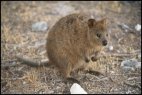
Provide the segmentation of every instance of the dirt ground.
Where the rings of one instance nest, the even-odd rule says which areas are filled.
[[[75,76],[82,84],[82,86],[88,93],[93,94],[115,94],[113,93],[122,94],[141,94],[141,70],[139,69],[127,72],[124,72],[120,67],[121,62],[126,59],[130,59],[134,58],[140,62],[141,62],[141,30],[136,32],[135,27],[137,24],[141,24],[141,1],[125,1],[121,2],[113,1],[77,1],[36,1],[38,2],[30,1],[10,1],[2,1],[1,4],[1,94],[36,94],[40,93],[51,94],[55,94],[70,93],[70,88],[72,84],[65,84],[62,77],[58,71],[55,67],[43,67],[35,68],[21,64],[16,58],[15,55],[19,54],[25,56],[27,56],[35,60],[42,60],[47,59],[45,51],[45,47],[46,37],[48,32],[55,23],[62,17],[69,14],[79,12],[88,12],[98,20],[106,17],[109,22],[109,33],[110,31],[109,46],[113,46],[113,50],[110,51],[108,46],[105,48],[102,54],[108,54],[108,56],[100,58],[97,62],[95,62],[94,68],[99,71],[104,73],[106,76],[97,76],[89,74],[84,73],[80,71]],[[39,21],[46,21],[48,24],[48,30],[44,32],[36,32],[32,31],[32,24]],[[130,27],[127,29],[122,29],[124,24]]]

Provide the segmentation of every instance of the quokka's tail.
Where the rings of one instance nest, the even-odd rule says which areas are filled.
[[[25,64],[32,67],[37,67],[46,66],[50,65],[47,63],[50,61],[45,60],[47,61],[33,61],[35,60],[27,57],[23,57],[19,55],[16,55],[16,58],[23,64]]]

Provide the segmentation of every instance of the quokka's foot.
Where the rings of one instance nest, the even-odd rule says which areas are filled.
[[[65,83],[69,82],[72,83],[76,83],[80,84],[80,83],[77,79],[70,77],[66,79]]]
[[[100,72],[96,71],[87,71],[87,73],[98,76],[100,75],[104,75]]]
[[[87,57],[85,60],[86,63],[89,63],[90,61]]]
[[[93,62],[99,60],[95,57],[91,57],[91,59]]]

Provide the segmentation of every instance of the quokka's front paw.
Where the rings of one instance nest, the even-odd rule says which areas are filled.
[[[95,57],[91,57],[91,59],[93,62],[98,60],[99,59]]]
[[[87,71],[87,73],[98,76],[101,75],[105,76],[100,72],[96,71]]]

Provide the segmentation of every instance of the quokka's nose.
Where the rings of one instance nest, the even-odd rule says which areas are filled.
[[[107,44],[107,40],[105,40],[102,42],[103,46],[106,46]]]

